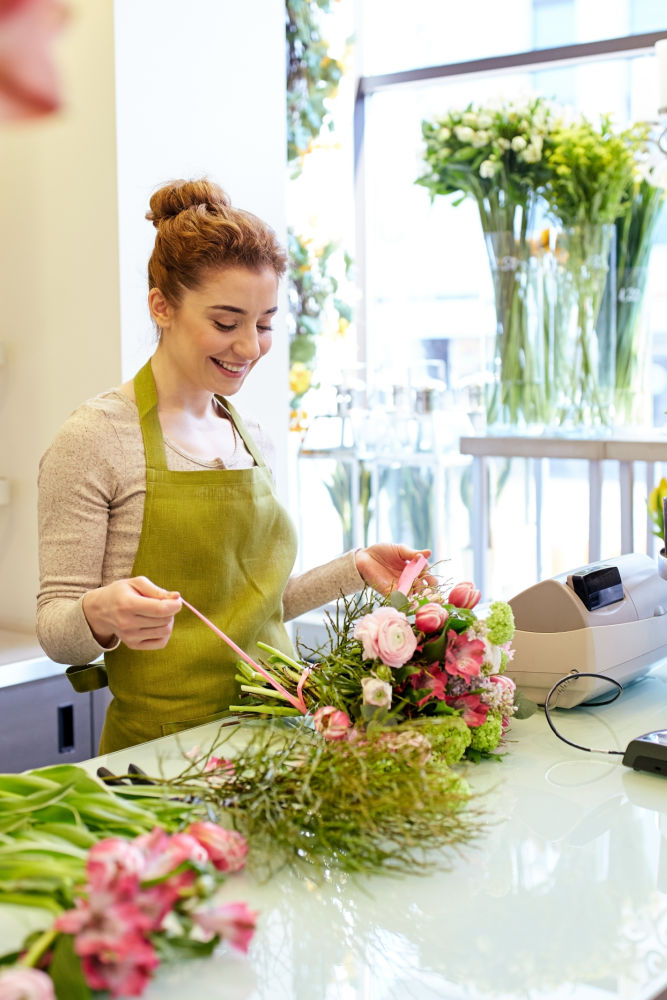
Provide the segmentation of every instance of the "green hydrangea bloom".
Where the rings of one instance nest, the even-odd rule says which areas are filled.
[[[472,749],[482,753],[490,753],[496,750],[500,741],[502,734],[502,717],[498,712],[490,711],[485,721],[482,725],[471,730],[471,740],[470,745]]]
[[[446,715],[438,718],[430,718],[422,723],[420,728],[431,744],[433,755],[448,765],[453,765],[461,760],[471,742],[471,731],[460,715]]]
[[[492,603],[486,621],[488,641],[496,645],[501,645],[511,640],[514,633],[514,619],[512,609],[506,602],[498,601]]]

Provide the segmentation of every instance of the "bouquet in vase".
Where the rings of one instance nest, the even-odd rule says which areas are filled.
[[[515,685],[503,672],[512,655],[513,617],[510,606],[501,600],[491,604],[484,615],[474,613],[481,595],[470,582],[460,583],[445,593],[439,588],[414,585],[425,563],[422,556],[406,568],[395,590],[385,599],[365,591],[349,601],[344,598],[335,618],[328,616],[329,649],[318,654],[315,662],[298,661],[267,645],[259,644],[268,655],[258,670],[240,660],[238,679],[246,698],[234,711],[270,715],[312,715],[314,727],[327,741],[362,741],[370,727],[381,730],[389,752],[408,742],[421,745],[427,758],[431,754],[451,765],[465,757],[475,760],[498,755],[515,708]]]

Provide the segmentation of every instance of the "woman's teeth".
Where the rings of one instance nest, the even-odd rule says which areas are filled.
[[[237,374],[246,369],[246,365],[235,365],[228,363],[223,362],[213,357],[212,359],[216,365],[231,374]]]

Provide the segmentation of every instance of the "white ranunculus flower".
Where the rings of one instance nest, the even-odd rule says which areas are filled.
[[[494,177],[498,164],[488,158],[482,162],[479,169],[480,176],[485,179],[490,179]]]
[[[513,151],[518,153],[524,151],[528,144],[526,140],[523,136],[515,135],[511,141],[511,147]]]
[[[440,140],[445,141],[449,139],[451,135],[451,131],[447,126],[442,126],[438,131],[437,135]]]
[[[490,134],[488,131],[480,130],[475,135],[472,141],[472,145],[476,148],[479,148],[487,144],[490,140]]]
[[[541,149],[531,143],[522,154],[522,159],[527,163],[537,163],[541,158]]]
[[[463,143],[471,143],[474,138],[475,134],[474,130],[472,128],[461,125],[455,128],[455,134],[458,140]]]
[[[497,140],[497,145],[502,151],[506,151],[510,149],[511,145],[510,140],[504,137],[499,137]]]
[[[363,693],[363,704],[377,707],[390,708],[392,701],[392,687],[389,683],[374,677],[366,677],[361,680]]]
[[[469,126],[474,128],[478,126],[478,117],[476,113],[472,112],[465,112],[462,116],[462,121],[465,126]]]

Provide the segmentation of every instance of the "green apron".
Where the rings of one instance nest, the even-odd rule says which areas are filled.
[[[142,530],[131,575],[143,575],[164,589],[178,591],[255,659],[259,654],[257,639],[294,655],[282,618],[282,595],[294,563],[297,537],[288,515],[275,496],[270,473],[237,413],[221,398],[256,465],[243,470],[168,471],[158,411],[157,391],[149,361],[133,379],[146,456],[146,493]],[[238,700],[239,687],[235,679],[237,656],[185,607],[176,615],[171,638],[164,649],[137,651],[122,645],[104,656],[112,700],[108,708],[100,745],[102,754],[212,721],[225,715],[229,705]]]

